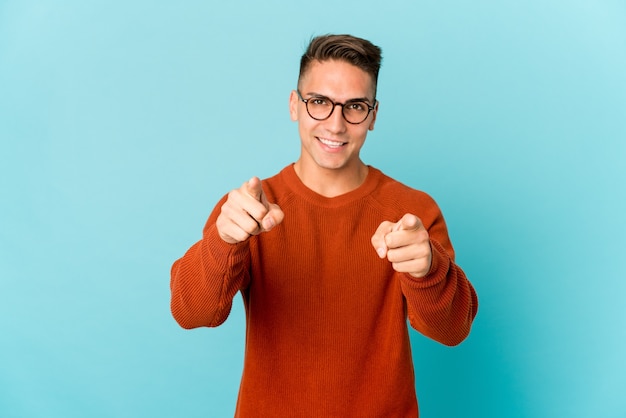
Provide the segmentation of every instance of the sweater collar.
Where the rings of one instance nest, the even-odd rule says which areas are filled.
[[[326,197],[317,193],[306,186],[297,175],[293,163],[283,169],[280,174],[287,185],[294,193],[304,198],[314,204],[319,206],[332,207],[347,205],[360,200],[369,195],[375,190],[383,174],[377,169],[368,165],[368,172],[367,176],[362,184],[354,190],[338,196],[332,197]]]

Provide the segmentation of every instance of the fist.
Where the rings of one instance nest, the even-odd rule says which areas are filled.
[[[419,217],[411,214],[406,214],[397,222],[385,221],[381,223],[372,237],[371,242],[379,257],[384,258],[391,262],[394,270],[404,273],[408,273],[417,278],[422,278],[430,271],[432,260],[432,252],[428,232],[423,225]]]
[[[235,244],[244,241],[254,235],[269,231],[282,222],[284,214],[278,205],[269,203],[262,188],[261,182],[256,176],[238,188],[230,192],[226,201],[221,208],[221,212],[216,221],[216,226],[221,239],[228,243]]]

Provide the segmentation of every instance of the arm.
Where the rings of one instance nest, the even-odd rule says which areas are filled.
[[[439,213],[428,228],[424,226],[420,218],[410,214],[405,215],[396,223],[382,222],[371,240],[380,258],[387,258],[391,263],[400,281],[402,290],[407,302],[409,320],[413,328],[425,335],[445,345],[456,345],[463,341],[469,333],[474,318],[477,312],[478,303],[476,293],[461,268],[454,263],[454,254],[443,218]]]
[[[249,268],[250,260],[248,239],[252,236],[269,230],[282,221],[283,214],[278,206],[267,202],[259,179],[255,177],[230,193],[220,201],[206,223],[202,239],[191,247],[182,258],[174,262],[171,271],[171,310],[174,317],[181,327],[188,329],[203,326],[213,327],[222,324],[227,318],[230,312],[235,294],[248,285],[250,278]]]
[[[183,257],[174,262],[171,271],[171,313],[180,326],[187,329],[204,326],[213,327],[220,325],[226,320],[230,312],[235,294],[241,289],[246,287],[249,280],[249,254],[247,242],[236,245],[231,245],[221,240],[217,232],[215,221],[209,218],[202,239],[191,247]]]
[[[460,344],[469,334],[473,320],[476,316],[478,305],[476,292],[459,266],[455,264],[442,245],[431,239],[433,258],[432,268],[427,275],[419,279],[405,273],[400,275],[401,286],[408,304],[408,315],[411,326],[425,335],[443,344],[451,346]]]

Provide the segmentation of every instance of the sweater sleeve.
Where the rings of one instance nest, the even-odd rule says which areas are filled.
[[[432,262],[430,272],[424,277],[419,279],[407,274],[400,274],[400,279],[402,290],[407,302],[409,321],[412,327],[429,338],[449,346],[458,345],[469,335],[472,323],[477,313],[478,305],[477,294],[461,268],[454,261],[454,253],[442,215],[439,211],[432,224],[426,227],[429,231],[432,254]]]
[[[247,286],[250,277],[249,273],[250,257],[248,241],[238,244],[229,244],[220,239],[215,222],[220,209],[216,209],[207,222],[203,234],[203,238],[192,246],[182,257],[174,262],[171,271],[170,287],[171,291],[171,313],[180,326],[187,329],[204,326],[213,327],[220,325],[226,320],[230,313],[233,299],[237,292]]]

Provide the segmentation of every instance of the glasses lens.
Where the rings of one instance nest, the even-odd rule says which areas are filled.
[[[367,117],[369,113],[369,108],[367,103],[359,101],[355,101],[353,102],[348,102],[342,107],[343,114],[346,120],[351,123],[356,124],[363,122]]]
[[[310,98],[306,103],[307,109],[311,117],[318,120],[323,120],[329,117],[334,107],[332,103],[329,99],[323,98]]]

